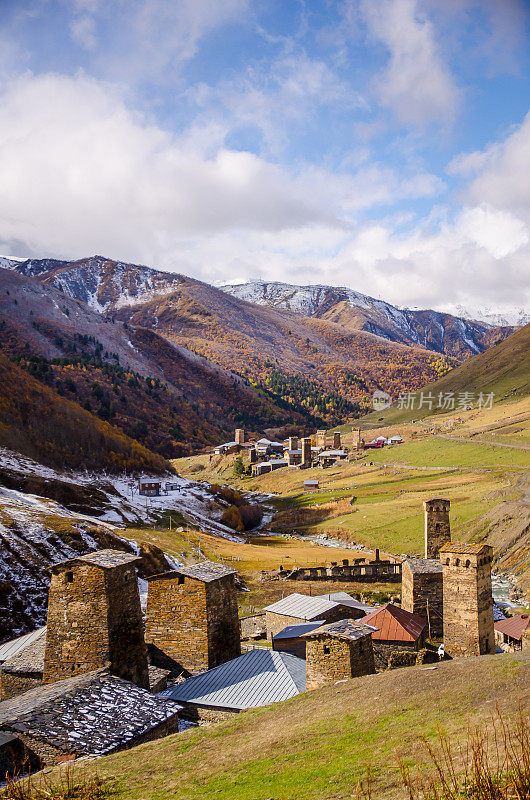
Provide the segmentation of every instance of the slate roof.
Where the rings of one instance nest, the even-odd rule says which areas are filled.
[[[239,657],[176,685],[163,692],[159,696],[181,703],[235,710],[241,710],[264,706],[289,699],[304,691],[306,686],[306,661],[286,653],[261,649],[253,649]]]
[[[484,544],[453,542],[448,542],[440,548],[439,553],[443,552],[461,554],[470,554],[479,555],[486,548],[491,549],[491,546]]]
[[[521,640],[526,630],[530,628],[530,614],[521,614],[512,617],[497,621],[494,625],[495,630],[499,631],[517,640]]]
[[[32,637],[22,648],[17,650],[16,654],[12,657],[6,660],[2,665],[2,670],[14,673],[33,674],[42,675],[44,668],[44,662],[46,639],[46,626],[35,632]]]
[[[46,631],[46,627],[36,630],[10,641],[5,642],[0,645],[0,666],[6,661],[12,658],[20,651],[30,644],[44,632]]]
[[[337,607],[340,603],[328,599],[326,595],[322,596],[310,596],[298,593],[294,593],[264,608],[263,610],[283,615],[295,617],[304,620],[315,620],[319,615]]]
[[[110,569],[130,563],[142,560],[136,555],[112,549],[104,549],[66,560],[62,562],[58,562],[49,567],[47,571],[53,571],[57,569],[63,569],[79,562],[84,562],[105,569]]]
[[[155,697],[145,690],[113,676],[109,676],[103,669],[35,688],[17,697],[0,703],[0,728],[9,733],[24,733],[45,741],[60,750],[79,755],[97,755],[110,752],[146,733],[169,719],[178,715],[179,706]]]
[[[436,559],[414,558],[407,558],[405,563],[407,563],[413,573],[443,573],[443,567],[440,561]]]
[[[174,575],[183,575],[207,583],[232,574],[237,574],[237,570],[219,563],[210,561],[205,561],[198,564],[180,567],[177,569],[149,577],[148,581],[162,579]]]
[[[416,642],[427,625],[427,621],[420,617],[390,603],[388,603],[359,620],[362,623],[376,626],[378,630],[373,633],[373,640],[382,642],[391,641]]]
[[[363,611],[367,614],[372,612],[374,610],[374,606],[368,605],[357,600],[344,591],[339,591],[341,592],[330,593],[318,596],[319,597],[334,601],[342,605]]]
[[[4,746],[13,744],[18,738],[13,734],[0,730],[0,748],[4,747]]]
[[[325,624],[306,634],[304,638],[310,638],[322,635],[328,635],[337,638],[355,641],[368,635],[372,635],[377,631],[376,627],[352,620],[348,619],[332,622],[334,623]]]
[[[302,623],[298,625],[292,625],[288,626],[276,634],[273,638],[274,640],[281,639],[281,640],[286,639],[297,638],[316,629],[326,621],[324,620],[315,620],[310,622]]]

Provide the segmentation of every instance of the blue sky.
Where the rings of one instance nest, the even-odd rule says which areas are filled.
[[[210,282],[255,279],[342,285],[403,305],[478,312],[528,309],[530,294],[530,133],[529,4],[521,0],[261,0],[2,0],[0,10],[0,249],[5,255],[76,258],[95,253],[192,275]]]

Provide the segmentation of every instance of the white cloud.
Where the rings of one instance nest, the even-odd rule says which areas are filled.
[[[70,24],[70,32],[73,40],[82,47],[87,50],[93,50],[96,46],[97,42],[96,35],[96,26],[94,18],[86,14],[85,14],[72,20]]]
[[[361,8],[365,22],[371,35],[389,50],[389,61],[382,74],[375,79],[375,89],[381,103],[391,109],[401,121],[407,124],[423,126],[434,121],[453,119],[459,103],[459,91],[455,85],[449,70],[443,61],[436,39],[432,22],[419,14],[417,0],[381,0],[377,3],[363,0]]]

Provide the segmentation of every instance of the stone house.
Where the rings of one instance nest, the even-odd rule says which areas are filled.
[[[289,654],[256,648],[235,659],[175,685],[161,694],[162,697],[173,701],[182,707],[181,717],[193,721],[219,721],[251,708],[256,708],[287,700],[306,690],[306,666],[305,661]]]
[[[143,688],[149,689],[147,652],[144,637],[143,622],[135,564],[140,560],[136,556],[116,550],[102,550],[53,565],[49,570],[51,577],[48,607],[46,641],[43,671],[43,683],[49,683],[108,666],[110,672]]]
[[[431,638],[443,638],[443,568],[439,560],[433,559],[409,558],[402,565],[402,585],[401,608],[427,621],[427,634]]]
[[[210,669],[241,655],[240,628],[235,582],[236,570],[211,561],[206,561],[195,565],[184,567],[149,578],[145,635],[153,664],[171,669],[179,669],[192,674]]]
[[[162,483],[158,480],[148,479],[143,479],[139,481],[139,494],[143,496],[149,497],[153,497],[160,496]]]
[[[375,627],[352,620],[345,619],[330,624],[326,624],[303,635],[307,641],[306,654],[306,689],[310,690],[337,680],[352,678],[375,673],[374,654],[372,636],[376,631]]]
[[[490,545],[449,542],[440,548],[439,554],[443,567],[443,583],[444,637],[445,652],[453,657],[482,655],[495,652],[493,605],[491,578],[491,563],[493,559],[493,549]]]
[[[391,603],[376,609],[361,619],[362,624],[374,626],[377,630],[372,635],[375,656],[378,667],[385,667],[393,653],[401,651],[418,651],[424,646],[427,626],[426,620]]]
[[[128,748],[178,731],[179,705],[158,698],[137,686],[109,674],[103,669],[32,689],[20,696],[0,703],[0,729],[18,739],[40,766],[49,766],[81,757],[101,755]]]
[[[364,616],[365,609],[354,607],[341,601],[332,600],[325,596],[311,596],[298,593],[294,593],[266,607],[265,606],[267,636],[269,640],[287,626],[318,620],[324,620],[324,622],[333,622],[342,619],[357,619]]]

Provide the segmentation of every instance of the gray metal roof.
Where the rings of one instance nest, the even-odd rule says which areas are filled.
[[[320,452],[319,458],[328,457],[337,457],[341,456],[346,455],[345,451],[343,450],[329,450],[321,453]]]
[[[46,632],[46,627],[44,627],[4,643],[0,645],[0,666],[4,662],[12,658]]]
[[[235,659],[194,677],[163,692],[159,696],[176,702],[238,710],[259,707],[287,700],[304,691],[306,684],[306,661],[286,653],[259,649],[254,649]]]
[[[45,627],[36,632],[38,635],[33,637],[23,648],[19,649],[15,655],[3,662],[2,667],[3,671],[12,673],[33,674],[42,676],[44,669],[44,664],[46,641],[46,632],[47,628]]]
[[[347,593],[341,590],[340,592],[330,593],[323,595],[317,597],[319,597],[334,601],[342,605],[364,611],[367,614],[374,610],[374,607],[357,600]]]
[[[336,601],[330,600],[325,596],[321,597],[317,596],[311,596],[298,593],[294,593],[264,608],[264,610],[283,615],[295,617],[304,620],[313,620],[323,614],[339,605]]]
[[[315,620],[310,622],[302,623],[298,625],[292,625],[288,626],[274,636],[273,637],[274,640],[281,639],[287,639],[296,638],[312,631],[324,624],[326,620]]]

